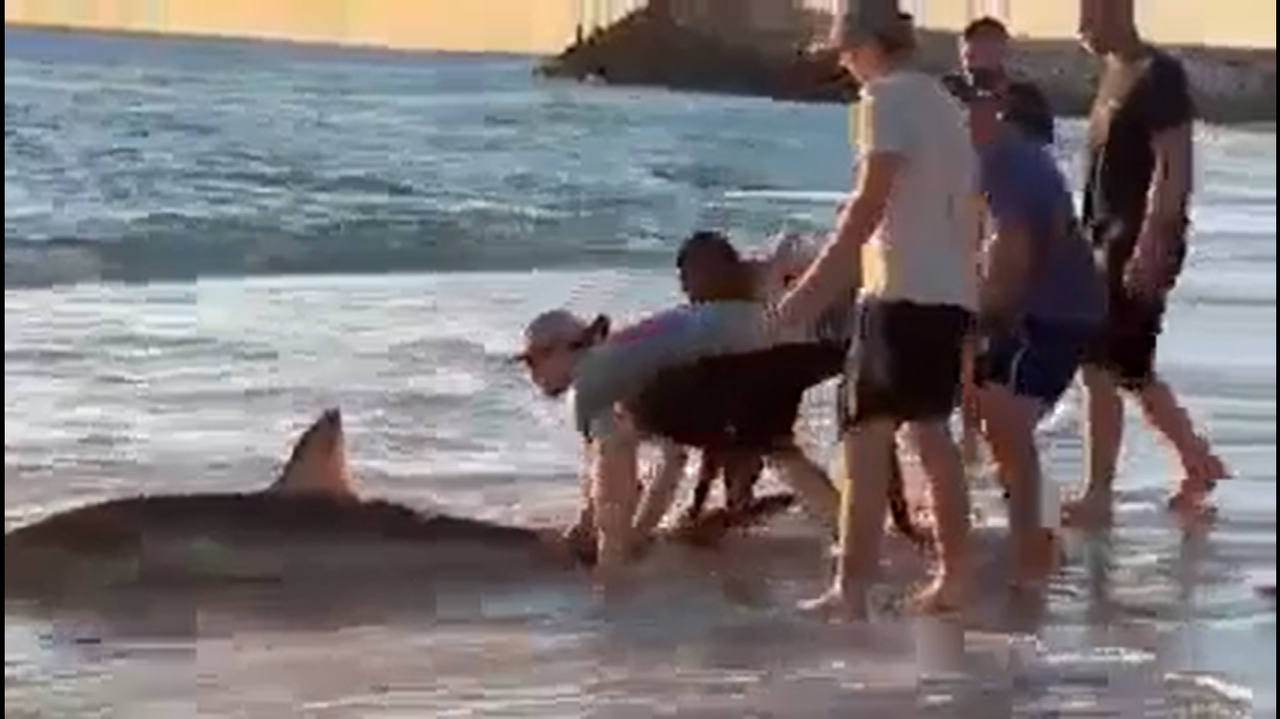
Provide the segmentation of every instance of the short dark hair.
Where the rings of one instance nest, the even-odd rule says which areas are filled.
[[[737,265],[742,262],[740,254],[729,239],[724,233],[713,230],[700,230],[695,232],[682,243],[677,255],[677,266],[682,266],[694,256],[713,258],[728,265]]]
[[[997,18],[990,16],[984,16],[971,21],[963,30],[961,35],[964,40],[969,41],[981,35],[996,35],[1002,38],[1009,38],[1009,31],[1005,24]]]

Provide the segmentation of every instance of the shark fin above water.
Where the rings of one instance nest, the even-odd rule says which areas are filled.
[[[323,412],[299,438],[294,445],[288,460],[275,482],[267,488],[268,492],[294,496],[319,496],[343,499],[356,499],[354,482],[348,461],[341,412],[335,407]]]

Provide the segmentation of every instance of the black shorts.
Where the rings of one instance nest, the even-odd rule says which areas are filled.
[[[1153,301],[1133,299],[1124,292],[1112,292],[1109,298],[1108,315],[1106,321],[1087,350],[1083,364],[1106,370],[1120,386],[1131,389],[1138,389],[1150,382],[1155,376],[1155,361],[1158,345],[1158,338],[1162,331],[1165,305],[1162,300]]]
[[[864,421],[882,419],[897,422],[943,420],[949,417],[958,405],[962,384],[964,344],[973,322],[972,313],[958,306],[917,304],[905,301],[873,301],[865,304],[859,316],[856,338],[846,365],[845,385],[839,394],[839,424],[846,429]]]
[[[1106,321],[1086,353],[1084,365],[1105,369],[1121,387],[1137,389],[1149,383],[1155,376],[1154,365],[1166,307],[1164,298],[1146,299],[1132,296],[1125,287],[1123,278],[1126,264],[1133,253],[1137,238],[1136,233],[1124,228],[1136,227],[1139,223],[1113,223],[1110,229],[1095,229],[1093,240],[1099,263],[1105,273],[1108,287],[1108,312]],[[1185,234],[1177,244],[1176,256],[1170,258],[1171,275],[1168,279],[1169,289],[1175,283],[1184,263],[1186,251]]]
[[[746,449],[764,452],[792,446],[794,429],[805,390],[841,373],[846,352],[845,346],[836,344],[790,344],[752,353],[714,357],[662,371],[627,405],[642,432],[701,449]]]

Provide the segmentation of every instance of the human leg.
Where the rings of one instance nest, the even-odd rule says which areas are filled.
[[[661,442],[661,455],[657,469],[652,478],[645,486],[634,521],[636,535],[642,539],[650,537],[657,528],[673,503],[680,481],[683,477],[687,459],[687,453],[681,445],[668,440]]]
[[[895,416],[902,422],[906,437],[917,453],[928,482],[935,513],[940,562],[934,581],[911,598],[911,604],[924,611],[938,611],[961,607],[967,593],[969,561],[970,500],[960,450],[950,431],[949,419],[961,399],[964,346],[971,324],[971,315],[959,307],[894,303],[885,307],[879,329],[884,339]]]
[[[827,473],[795,445],[794,429],[805,390],[838,373],[843,347],[836,350],[816,344],[796,344],[781,346],[737,358],[733,362],[733,371],[725,375],[733,378],[737,391],[727,404],[731,414],[732,438],[736,452],[743,462],[743,475],[754,470],[753,456],[763,456],[765,461],[776,469],[779,479],[795,493],[807,512],[835,532],[838,495]]]
[[[808,610],[859,618],[866,615],[866,591],[876,575],[893,466],[896,430],[903,421],[916,425],[911,431],[929,475],[939,513],[939,538],[942,542],[944,569],[938,582],[918,598],[929,607],[959,601],[967,558],[967,495],[958,450],[946,429],[946,420],[958,402],[961,367],[961,345],[969,324],[967,313],[958,308],[942,308],[895,302],[865,306],[850,359],[841,413],[848,474],[857,479],[842,495],[836,577],[826,593],[803,606]]]
[[[1057,486],[1044,478],[1034,434],[1039,419],[1061,398],[1073,379],[1092,334],[1092,329],[1064,323],[1049,324],[1030,321],[1022,328],[992,337],[979,364],[980,405],[986,437],[1008,495],[1011,551],[1014,584],[1034,584],[1049,574],[1056,560]]]
[[[640,492],[637,470],[639,435],[632,423],[626,417],[619,417],[611,432],[594,439],[595,451],[592,475],[592,503],[594,508],[597,544],[597,558],[596,573],[600,582],[607,586],[616,580],[635,549],[633,523]]]
[[[731,512],[745,511],[751,504],[755,496],[755,486],[759,479],[763,468],[763,457],[759,451],[746,449],[727,452],[723,466],[724,506]]]
[[[1122,390],[1133,395],[1141,407],[1145,420],[1171,446],[1180,464],[1182,478],[1171,500],[1171,507],[1199,512],[1217,480],[1228,476],[1227,468],[1195,426],[1172,390],[1155,372],[1154,363],[1163,320],[1163,303],[1142,303],[1120,295],[1113,298],[1112,309],[1098,345],[1091,352],[1083,372],[1087,407],[1086,444],[1089,456],[1085,493],[1065,507],[1071,521],[1083,524],[1104,524],[1110,521],[1113,488],[1123,429]]]

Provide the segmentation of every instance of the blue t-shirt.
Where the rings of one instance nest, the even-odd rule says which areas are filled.
[[[1037,143],[1021,137],[1008,137],[980,148],[981,188],[989,211],[996,224],[1012,222],[1025,227],[1032,243],[1032,273],[1021,309],[1024,316],[1051,322],[1097,323],[1105,314],[1105,287],[1094,260],[1093,254],[1074,219],[1074,208],[1066,180],[1049,152]]]

